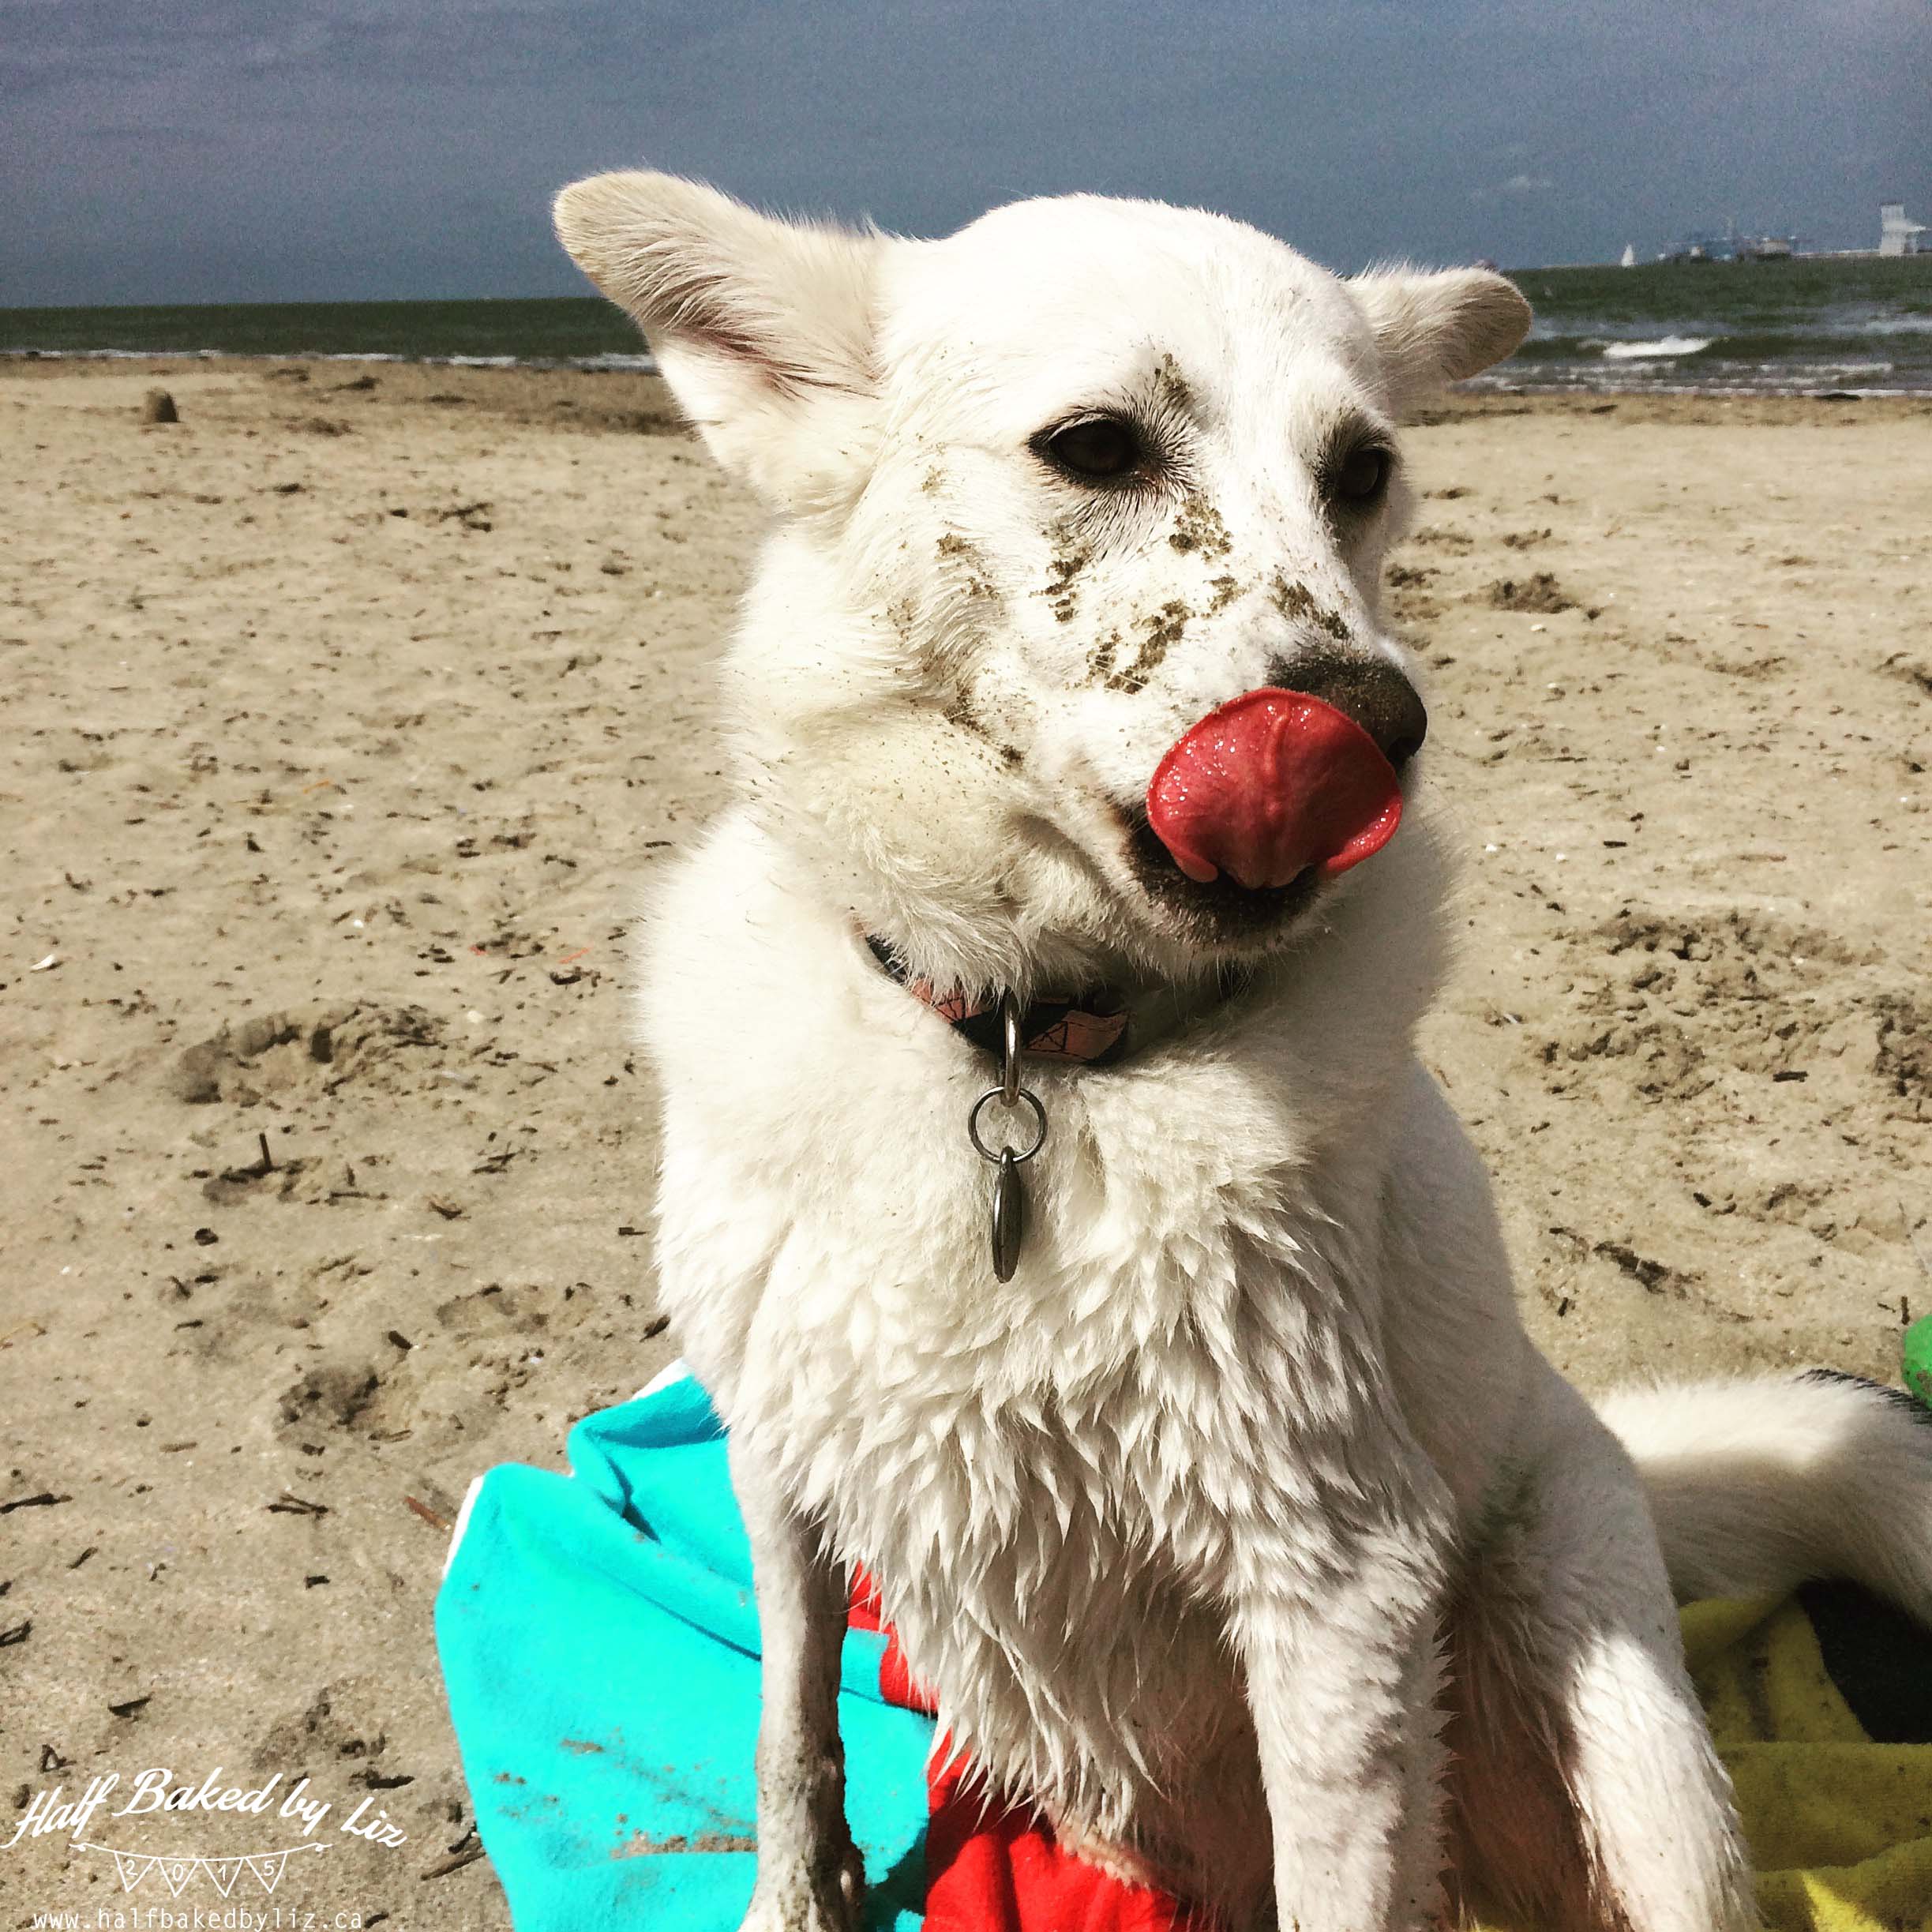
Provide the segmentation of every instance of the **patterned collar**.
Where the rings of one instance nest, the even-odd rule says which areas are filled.
[[[1189,987],[1153,983],[1135,992],[1109,987],[1034,999],[1020,1018],[1022,1050],[1028,1054],[1095,1066],[1112,1066],[1196,1025],[1246,993],[1255,983],[1255,974],[1246,967],[1230,967]],[[913,977],[883,939],[865,934],[865,943],[879,968],[976,1046],[997,1058],[1002,1051],[998,996],[976,1001],[959,992],[938,994],[928,981]]]
[[[1022,1013],[1020,1028],[1022,1050],[1029,1054],[1098,1066],[1108,1064],[1124,1056],[1129,1019],[1127,1002],[1104,987],[1075,996],[1039,997],[1029,1003]],[[928,981],[913,977],[883,940],[867,934],[865,943],[880,969],[976,1046],[997,1056],[1002,1049],[999,999],[974,1001],[962,992],[938,993]]]

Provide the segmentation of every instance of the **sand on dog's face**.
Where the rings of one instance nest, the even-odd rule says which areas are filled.
[[[837,629],[806,677],[812,757],[800,761],[793,720],[779,714],[766,752],[775,786],[867,797],[905,788],[925,808],[880,814],[892,829],[826,842],[864,847],[858,903],[919,907],[881,928],[926,968],[1004,982],[1016,956],[1049,974],[1180,978],[1292,943],[1334,887],[1308,874],[1297,894],[1202,894],[1144,828],[1149,784],[1170,748],[1210,712],[1260,685],[1310,688],[1324,658],[1400,677],[1405,655],[1380,620],[1380,561],[1408,510],[1390,411],[1396,385],[1435,362],[1426,329],[1385,355],[1371,312],[1349,286],[1273,237],[1203,212],[1096,198],[1022,202],[992,212],[943,242],[884,249],[876,267],[878,428],[850,515],[798,538],[891,621],[886,638]],[[1491,359],[1519,340],[1529,313],[1508,283],[1482,277],[1480,293],[1441,299],[1446,318],[1500,302],[1509,313]],[[1097,475],[1053,453],[1081,427],[1107,429],[1126,448],[1117,471]],[[1409,931],[1430,923],[1420,892],[1381,868],[1341,891],[1400,893]],[[1334,474],[1355,452],[1372,456],[1379,482],[1352,503],[1338,494]],[[983,936],[987,956],[921,952],[961,923]],[[783,632],[754,621],[746,639],[760,658],[784,652]],[[895,676],[864,686],[846,667],[883,659]],[[850,688],[840,742],[820,722]],[[793,580],[782,544],[767,565],[782,588]],[[772,681],[751,666],[747,682],[767,703]]]
[[[509,1457],[557,1466],[568,1418],[633,1391],[660,1363],[643,1230],[656,1153],[649,1101],[627,1055],[619,936],[662,854],[690,837],[723,797],[710,680],[760,525],[640,377],[370,367],[176,365],[38,365],[0,371],[0,648],[8,673],[5,1080],[17,1130],[6,1191],[11,1270],[0,1328],[9,1431],[0,1503],[54,1496],[12,1513],[0,1618],[13,1699],[0,1749],[5,1788],[42,1788],[94,1765],[283,1770],[376,1798],[411,1836],[402,1850],[339,1846],[328,1898],[407,1923],[508,1924],[485,1863],[425,1882],[470,1822],[435,1675],[429,1618],[445,1540],[404,1499],[452,1517],[471,1475]],[[1431,756],[1466,858],[1460,973],[1424,1043],[1491,1165],[1537,1341],[1581,1381],[1810,1359],[1889,1375],[1902,1313],[1932,1305],[1905,1231],[1932,1215],[1932,1007],[1923,973],[1932,917],[1932,651],[1923,643],[1924,404],[1506,402],[1454,406],[1407,437],[1420,527],[1393,561],[1391,613],[1429,679]],[[57,1837],[12,1852],[26,1885],[69,1900],[87,1875]],[[171,392],[181,422],[141,427],[142,395]]]

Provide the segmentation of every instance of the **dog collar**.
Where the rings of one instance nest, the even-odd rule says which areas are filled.
[[[1126,1000],[1104,987],[1079,996],[1048,996],[1034,1000],[1019,1010],[1018,1025],[1022,1053],[1102,1066],[1122,1056],[1130,1018]],[[1004,1052],[1001,998],[976,1001],[962,992],[939,993],[928,981],[913,977],[881,939],[867,935],[865,944],[881,970],[974,1045],[997,1056]]]

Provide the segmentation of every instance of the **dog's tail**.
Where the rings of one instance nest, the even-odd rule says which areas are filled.
[[[1680,1597],[1776,1596],[1809,1579],[1833,1577],[1859,1582],[1932,1628],[1932,1413],[1904,1391],[1826,1369],[1791,1376],[1622,1390],[1598,1404],[1600,1412],[1636,1462],[1648,1493],[1673,1589]]]

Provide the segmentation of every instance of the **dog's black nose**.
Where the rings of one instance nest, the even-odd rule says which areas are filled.
[[[1343,713],[1367,732],[1397,771],[1421,747],[1427,730],[1427,713],[1412,685],[1395,665],[1382,658],[1311,652],[1273,661],[1269,666],[1269,682],[1276,687],[1315,697]]]

